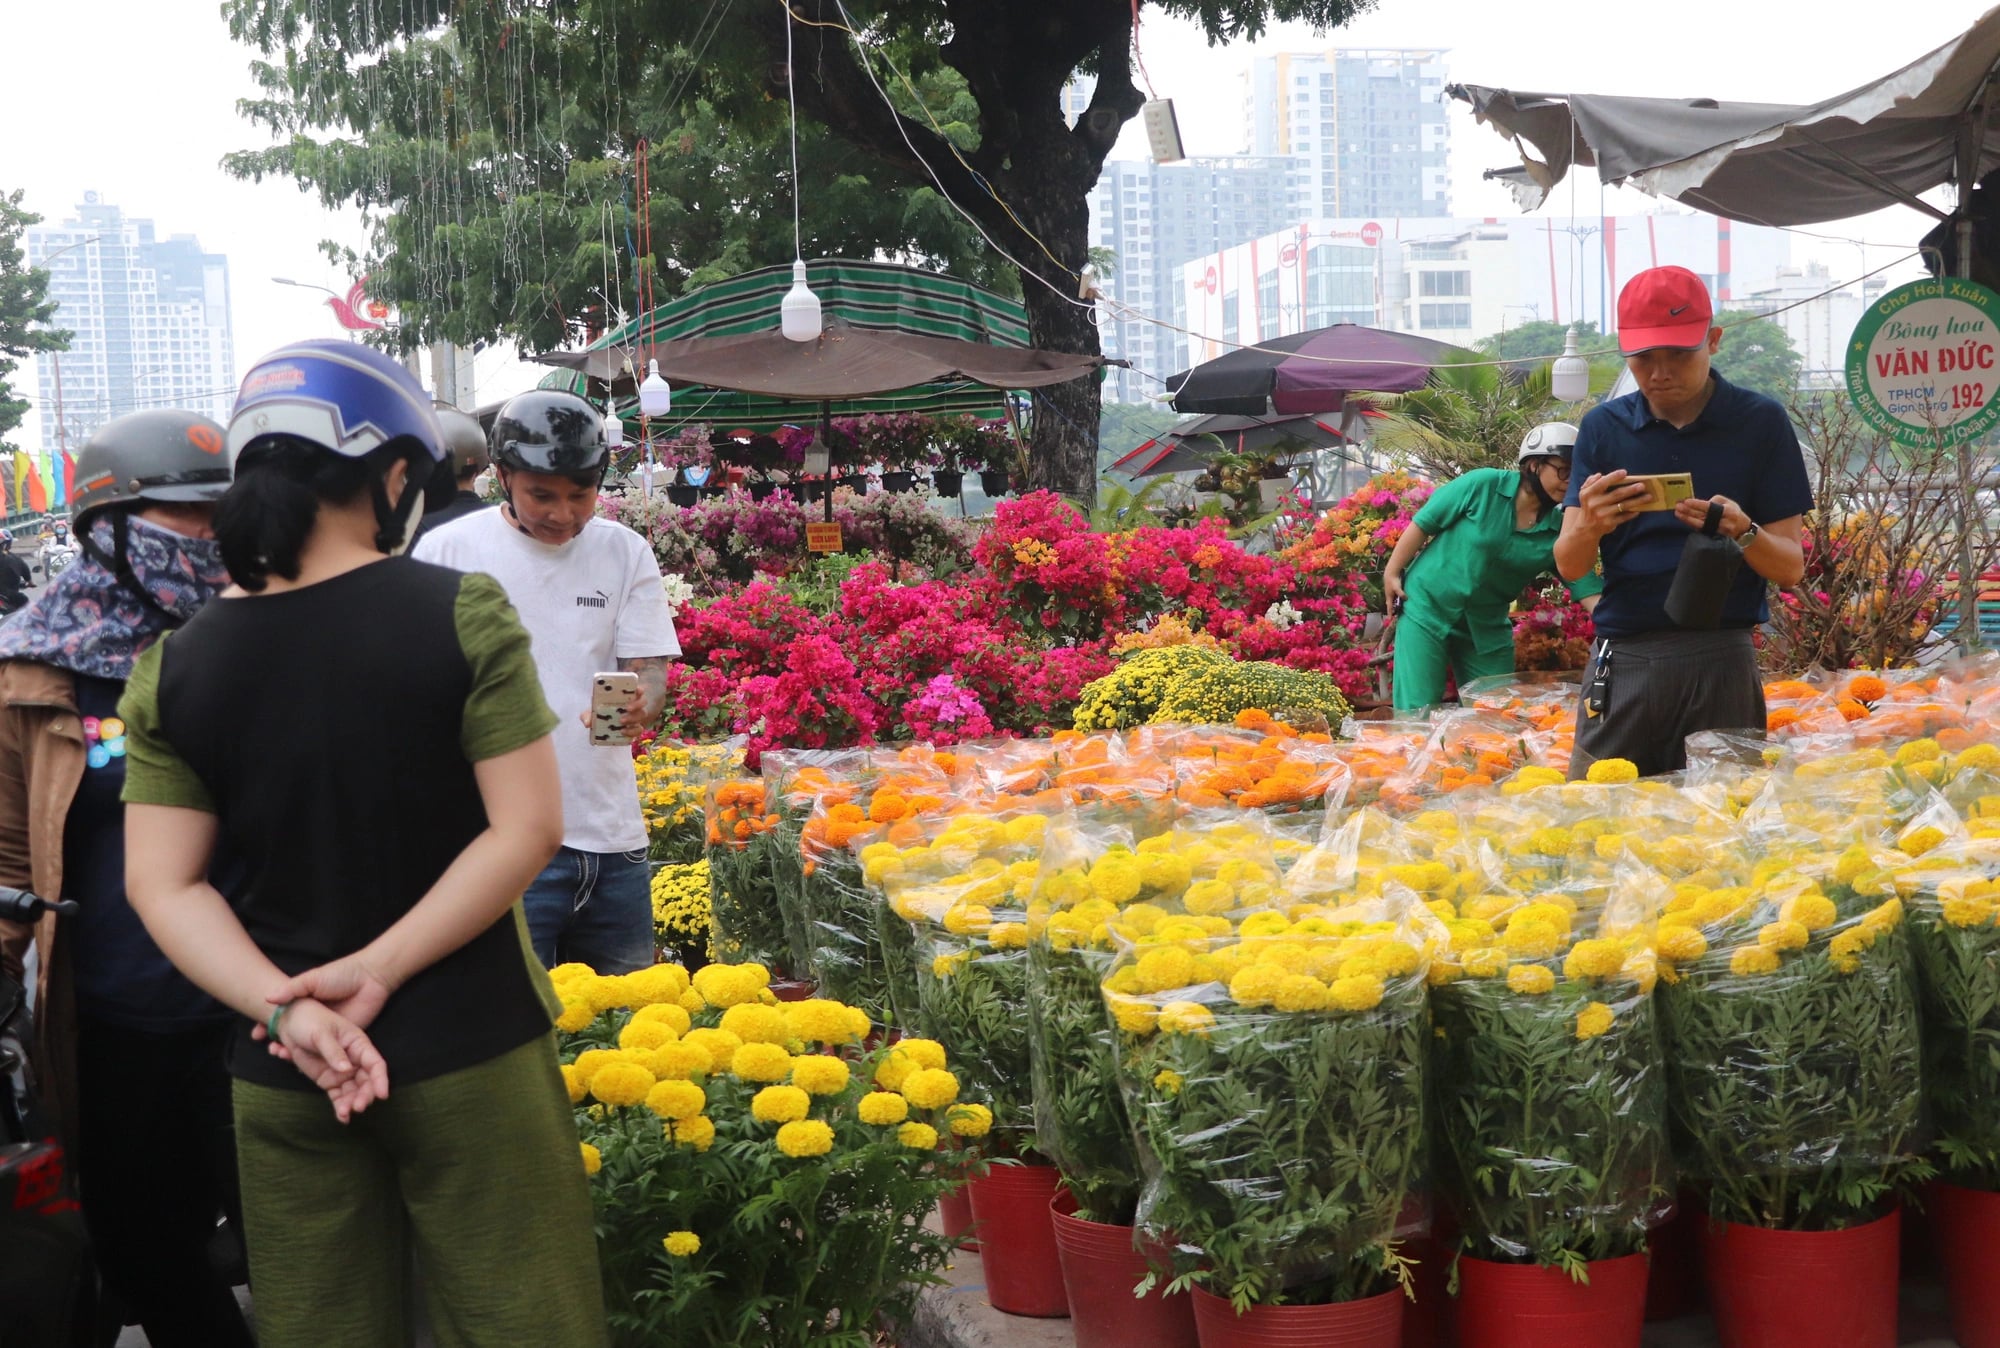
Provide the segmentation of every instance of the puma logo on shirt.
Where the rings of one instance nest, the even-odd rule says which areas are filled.
[[[604,609],[608,608],[608,595],[600,591],[593,596],[576,596],[576,606]]]

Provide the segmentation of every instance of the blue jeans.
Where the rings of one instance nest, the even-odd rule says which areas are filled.
[[[581,851],[564,846],[525,891],[523,904],[535,955],[548,967],[567,962],[585,963],[600,974],[621,974],[652,966],[656,953],[646,850],[606,854]]]

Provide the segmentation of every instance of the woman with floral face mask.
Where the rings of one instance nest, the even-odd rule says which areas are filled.
[[[101,426],[77,456],[71,508],[82,556],[0,629],[0,883],[77,903],[73,917],[45,918],[36,930],[0,922],[0,968],[18,978],[28,945],[37,946],[37,1063],[65,1146],[77,1167],[85,1216],[112,1307],[143,1326],[153,1345],[249,1345],[253,1342],[226,1278],[211,1255],[220,1218],[236,1208],[229,1083],[222,1058],[232,1014],[174,970],[128,904],[124,886],[124,738],[116,707],[136,659],[163,634],[189,619],[229,582],[209,521],[230,480],[221,427],[191,412],[161,410],[128,415]],[[226,888],[241,878],[224,858],[212,878]]]

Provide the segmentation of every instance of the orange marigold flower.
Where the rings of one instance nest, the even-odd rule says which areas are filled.
[[[1887,696],[1889,691],[1887,684],[1880,678],[1870,675],[1862,675],[1851,680],[1844,691],[1844,697],[1864,704],[1878,702]]]
[[[1869,709],[1859,701],[1852,698],[1844,697],[1839,700],[1837,706],[1839,711],[1845,720],[1852,722],[1864,719],[1869,716]]]
[[[1784,729],[1796,723],[1801,718],[1798,709],[1787,707],[1780,707],[1769,711],[1767,718],[1767,730],[1774,732]]]

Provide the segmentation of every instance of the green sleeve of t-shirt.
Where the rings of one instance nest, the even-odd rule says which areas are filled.
[[[542,738],[557,726],[557,717],[547,705],[531,655],[530,638],[498,582],[483,573],[468,573],[463,577],[455,604],[455,624],[460,645],[472,671],[472,687],[462,716],[461,745],[469,761],[475,763],[502,756]]]
[[[1412,523],[1426,535],[1434,539],[1465,515],[1473,492],[1476,488],[1479,471],[1475,470],[1438,486],[1413,518]]]
[[[216,813],[210,793],[190,765],[186,763],[161,733],[158,694],[160,670],[169,636],[158,641],[139,658],[127,682],[117,709],[126,726],[126,767],[122,798],[125,803],[169,806]]]
[[[1577,580],[1565,582],[1570,597],[1575,600],[1602,593],[1604,586],[1604,579],[1599,569],[1594,569]]]

